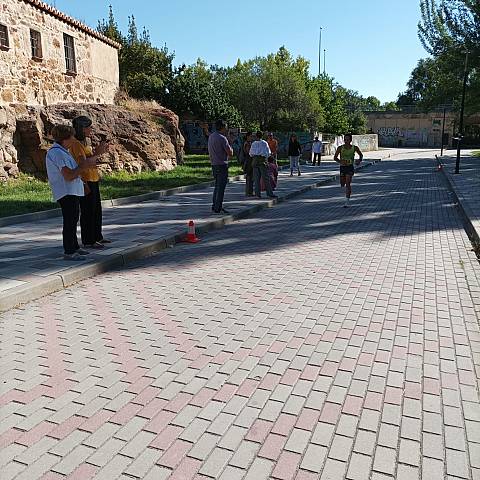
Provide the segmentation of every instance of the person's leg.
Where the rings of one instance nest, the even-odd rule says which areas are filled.
[[[350,198],[352,190],[351,188],[352,178],[354,178],[350,175],[346,175],[345,179],[346,191],[346,198]]]
[[[90,183],[94,182],[88,182],[90,190],[89,194],[82,197],[80,197],[80,211],[81,239],[83,245],[93,245],[97,241],[95,235],[96,211],[96,200],[94,191],[90,187]]]
[[[257,160],[257,158],[254,159],[253,168],[254,188],[255,196],[260,197],[261,197],[261,184],[260,186],[261,173],[259,169],[259,160]]]
[[[346,177],[345,175],[341,173],[340,176],[340,183],[342,190],[345,186],[346,182]]]
[[[217,165],[212,165],[212,173],[214,180],[214,188],[212,202],[212,209],[213,211],[217,211],[218,207],[218,202],[217,200],[219,188],[219,170]]]
[[[219,185],[217,195],[217,207],[216,211],[221,211],[223,207],[223,203],[225,191],[228,181],[228,165],[221,165],[219,171]]]
[[[312,166],[315,166],[316,165],[317,157],[317,153],[314,152],[313,155]]]
[[[291,170],[290,176],[293,176],[293,173],[295,161],[295,157],[293,156],[289,156],[290,166],[290,172]]]
[[[297,156],[296,159],[296,164],[298,175],[299,176],[301,175],[300,164],[300,156]]]
[[[95,241],[92,243],[103,241],[102,228],[102,212],[101,199],[99,189],[99,182],[87,182],[90,189],[92,198],[91,200],[92,208],[92,237]]]
[[[79,197],[71,195],[67,195],[58,201],[61,207],[63,220],[63,228],[62,232],[64,252],[66,255],[70,255],[76,252],[79,248],[77,236],[77,225],[79,217]]]
[[[262,179],[265,186],[266,193],[268,197],[272,197],[274,195],[273,192],[271,185],[270,178],[268,174],[267,166],[265,160],[264,162],[259,164],[259,167],[260,175]]]

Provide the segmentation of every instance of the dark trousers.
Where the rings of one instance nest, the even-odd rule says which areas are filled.
[[[314,166],[317,160],[318,160],[318,165],[320,165],[321,159],[321,153],[313,153],[313,164]]]
[[[255,189],[255,195],[259,197],[261,196],[261,190],[260,181],[262,178],[264,183],[266,192],[269,197],[273,196],[273,192],[270,180],[270,176],[268,174],[267,165],[267,161],[265,157],[255,156],[253,160],[254,185]]]
[[[228,182],[228,165],[212,165],[212,171],[215,182],[212,205],[212,210],[216,212],[220,212],[223,206],[223,202],[225,190],[226,186]]]
[[[246,196],[253,195],[253,173],[252,160],[253,159],[249,158],[246,160],[245,167],[245,192]]]
[[[65,254],[74,254],[79,248],[77,236],[77,226],[79,218],[79,201],[80,197],[72,195],[67,195],[58,200],[62,211],[63,221],[63,229],[62,233],[63,237],[63,246]]]
[[[81,214],[80,219],[82,243],[85,245],[91,245],[102,240],[103,239],[102,230],[102,210],[100,193],[99,188],[99,182],[86,182],[90,190],[89,194],[81,198],[80,203],[80,208]]]

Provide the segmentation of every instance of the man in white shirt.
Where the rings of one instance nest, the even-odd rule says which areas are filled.
[[[320,166],[322,149],[322,142],[320,141],[318,136],[316,136],[312,145],[313,157],[313,166],[315,166],[317,159],[318,161],[318,166]]]
[[[260,180],[263,179],[267,196],[270,198],[276,198],[273,192],[267,168],[267,161],[271,153],[269,145],[263,138],[263,132],[259,131],[256,134],[256,141],[253,142],[249,153],[252,158],[252,163],[254,178],[255,195],[257,198],[261,198],[261,193]]]

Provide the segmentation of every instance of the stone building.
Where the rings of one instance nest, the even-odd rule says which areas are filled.
[[[0,105],[14,104],[39,105],[45,106],[63,102],[112,104],[119,85],[118,50],[120,45],[78,21],[62,13],[56,9],[38,0],[0,0]]]

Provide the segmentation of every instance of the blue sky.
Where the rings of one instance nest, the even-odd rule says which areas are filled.
[[[322,50],[326,48],[326,71],[344,86],[359,91],[363,96],[374,95],[384,101],[395,100],[398,93],[404,89],[412,69],[420,58],[427,56],[417,37],[417,24],[420,16],[418,0],[403,0],[395,2],[388,0],[262,0],[244,0],[240,2],[225,2],[210,0],[139,0],[135,2],[124,0],[47,0],[59,9],[95,27],[99,18],[107,17],[109,3],[113,6],[116,19],[122,29],[126,27],[128,15],[134,14],[139,31],[144,26],[149,30],[153,43],[160,46],[166,43],[167,47],[175,52],[175,64],[190,64],[200,57],[210,64],[233,65],[238,58],[246,59],[276,51],[281,45],[285,45],[294,55],[302,55],[311,61],[312,72],[318,72],[318,48],[319,26],[323,27]]]

